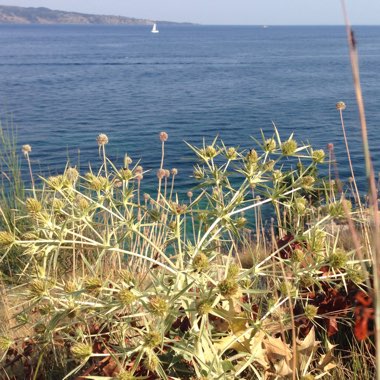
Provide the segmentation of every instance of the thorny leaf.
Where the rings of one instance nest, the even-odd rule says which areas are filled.
[[[290,376],[288,375],[292,374],[292,372],[291,368],[290,368],[285,359],[282,359],[273,365],[276,371],[276,374],[282,377]]]
[[[263,368],[267,369],[268,367],[268,360],[266,356],[266,352],[263,348],[263,340],[265,337],[265,333],[262,331],[257,332],[252,338],[250,342],[250,345],[251,359],[260,364]]]
[[[264,339],[264,345],[267,351],[267,354],[270,361],[275,362],[285,359],[288,363],[292,357],[292,354],[290,348],[280,339],[282,338],[274,338],[269,336],[265,341]]]
[[[319,346],[320,342],[315,340],[315,327],[313,326],[309,333],[307,335],[303,341],[297,339],[297,351],[301,354],[305,355],[309,355]]]

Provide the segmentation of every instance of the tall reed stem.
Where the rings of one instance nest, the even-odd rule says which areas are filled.
[[[359,112],[363,147],[364,151],[366,172],[369,185],[369,192],[370,204],[372,208],[374,223],[374,252],[373,256],[374,272],[373,278],[374,284],[375,320],[376,357],[376,379],[380,380],[380,282],[380,225],[375,177],[370,154],[364,104],[360,80],[358,56],[355,37],[349,21],[345,0],[341,0],[345,21],[350,54],[350,58],[352,70],[355,91]]]

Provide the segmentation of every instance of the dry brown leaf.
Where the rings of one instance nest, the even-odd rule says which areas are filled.
[[[306,337],[302,341],[297,339],[297,351],[301,354],[305,355],[309,355],[319,346],[320,342],[315,340],[315,328],[314,325]]]
[[[291,369],[287,363],[285,359],[283,359],[274,364],[274,367],[276,371],[276,374],[282,377],[286,377],[292,374],[292,370]]]
[[[233,349],[239,352],[250,352],[250,341],[252,329],[248,329],[246,330],[242,330],[230,335],[220,339],[214,342],[214,348],[221,353],[228,349]]]
[[[263,340],[265,337],[265,333],[262,331],[258,331],[252,338],[250,342],[250,346],[251,358],[256,362],[266,369],[267,369],[269,365],[268,360],[266,355],[266,351],[263,347]]]
[[[280,339],[282,338],[275,338],[268,336],[264,341],[264,345],[267,351],[268,358],[273,362],[279,361],[280,360],[285,359],[285,361],[289,362],[292,357],[292,354],[290,348]]]

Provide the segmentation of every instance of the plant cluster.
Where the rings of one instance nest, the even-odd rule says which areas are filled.
[[[250,151],[228,146],[217,139],[200,147],[190,146],[197,159],[193,174],[198,185],[184,197],[175,191],[175,179],[179,174],[177,168],[165,169],[164,152],[168,134],[161,132],[162,155],[161,164],[157,171],[157,191],[149,194],[143,192],[145,169],[126,155],[122,167],[116,167],[106,155],[107,135],[98,135],[97,142],[103,163],[97,171],[80,172],[69,165],[61,175],[40,178],[40,183],[32,181],[32,189],[20,202],[11,217],[2,211],[3,229],[0,233],[0,245],[4,283],[13,308],[15,332],[3,331],[0,346],[4,358],[2,371],[10,376],[21,367],[32,378],[55,376],[106,379],[317,379],[330,375],[343,363],[338,350],[348,348],[339,336],[352,329],[352,339],[358,347],[364,341],[369,364],[374,350],[368,337],[372,330],[373,310],[372,301],[366,292],[371,281],[368,273],[371,249],[368,239],[368,222],[342,194],[337,193],[333,182],[318,175],[318,167],[328,160],[324,152],[298,142],[291,136],[284,141],[275,129],[273,136],[262,136]],[[362,258],[353,247],[344,247],[340,238],[349,216],[363,229]],[[264,224],[264,214],[273,216],[270,224]],[[25,155],[29,164],[29,148]]]

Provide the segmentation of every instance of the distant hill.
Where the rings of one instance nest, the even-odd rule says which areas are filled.
[[[173,22],[152,20],[110,15],[100,15],[61,11],[42,7],[35,8],[31,7],[4,6],[0,5],[0,24],[93,24],[116,25],[151,25],[155,22],[159,22],[161,24],[180,24]]]

